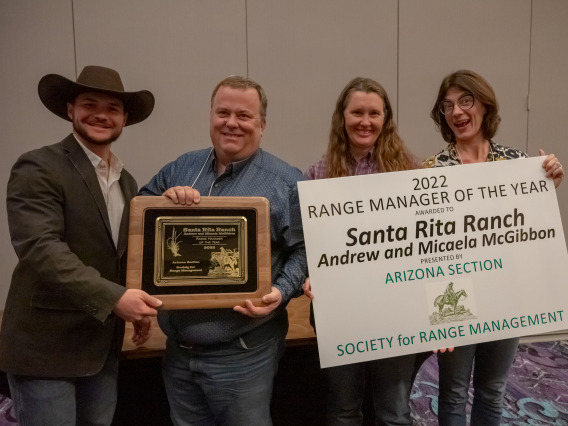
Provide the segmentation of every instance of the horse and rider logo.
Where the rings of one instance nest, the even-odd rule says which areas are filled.
[[[239,262],[239,253],[237,249],[225,249],[221,246],[220,251],[211,253],[211,267],[208,275],[213,276],[221,276],[238,277],[240,273]]]
[[[434,305],[438,307],[440,314],[443,314],[443,309],[445,305],[449,305],[452,309],[453,314],[457,314],[457,308],[460,298],[467,298],[467,292],[463,289],[456,292],[453,288],[453,282],[450,282],[446,288],[444,294],[438,296],[434,301]]]
[[[430,318],[431,325],[475,319],[477,317],[470,311],[474,305],[473,300],[468,301],[468,292],[473,293],[473,288],[454,288],[454,282],[450,282],[446,286],[441,295],[439,292],[443,287],[439,287],[433,298],[433,305],[434,309],[431,313]],[[466,284],[464,281],[462,285]]]

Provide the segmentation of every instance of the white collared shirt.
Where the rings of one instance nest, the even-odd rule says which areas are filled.
[[[114,243],[116,248],[118,245],[118,239],[120,226],[123,212],[125,205],[125,199],[119,184],[121,173],[124,166],[120,159],[111,152],[109,158],[110,165],[97,155],[91,151],[74,135],[88,157],[94,167],[107,208]]]

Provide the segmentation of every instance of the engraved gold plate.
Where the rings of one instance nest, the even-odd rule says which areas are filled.
[[[248,278],[247,257],[247,217],[240,216],[218,217],[214,216],[198,217],[186,217],[166,216],[156,218],[154,266],[154,282],[156,286],[164,286],[199,285],[204,281],[208,284],[245,284]]]

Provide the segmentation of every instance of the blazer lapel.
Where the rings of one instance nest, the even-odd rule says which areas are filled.
[[[125,200],[125,204],[121,220],[119,233],[118,244],[117,248],[119,256],[122,256],[127,246],[129,229],[130,201],[136,194],[134,189],[129,183],[125,175],[128,173],[123,169],[119,183]]]
[[[67,151],[67,156],[82,177],[97,205],[101,217],[105,225],[109,237],[112,241],[112,234],[106,205],[94,167],[85,153],[72,134],[62,141],[64,149]]]

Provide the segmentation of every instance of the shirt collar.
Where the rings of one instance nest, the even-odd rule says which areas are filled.
[[[238,161],[230,163],[226,166],[225,173],[223,174],[237,174],[241,171],[251,162],[258,156],[261,151],[260,147],[259,149],[254,152],[251,156],[243,160]],[[213,159],[211,162],[211,166],[212,170],[216,173],[216,153],[217,152],[213,151]]]
[[[490,149],[489,150],[486,161],[496,161],[506,159],[501,157],[497,151],[497,147],[495,143],[491,140],[489,140]],[[448,154],[451,159],[461,165],[461,162],[457,150],[456,145],[456,141],[448,143]]]
[[[350,162],[351,164],[355,166],[362,163],[370,164],[375,162],[374,158],[373,151],[369,151],[368,153],[359,160],[357,160],[351,155],[349,156]]]
[[[85,146],[77,136],[74,132],[73,135],[85,153],[95,169],[101,166],[101,162],[104,168],[106,165],[103,159],[94,153]],[[109,156],[110,164],[110,168],[111,172],[116,173],[120,173],[124,167],[124,165],[120,159],[115,155],[111,151]]]

